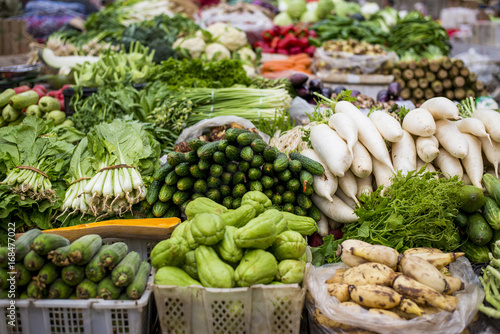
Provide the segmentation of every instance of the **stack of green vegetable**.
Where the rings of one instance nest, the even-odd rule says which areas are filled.
[[[7,298],[10,284],[8,280],[10,276],[9,272],[14,272],[16,291],[16,298],[25,299],[29,298],[40,299],[86,299],[93,298],[133,300],[139,299],[146,289],[151,269],[150,264],[146,261],[141,261],[140,256],[136,251],[128,252],[128,247],[124,242],[119,242],[109,245],[103,245],[101,236],[93,234],[84,236],[71,243],[64,237],[54,234],[43,234],[39,229],[33,229],[21,236],[15,243],[15,256],[16,262],[13,269],[8,269],[9,249],[5,247],[0,248],[0,298]]]
[[[273,203],[277,208],[303,216],[308,215],[319,221],[319,212],[313,205],[309,197],[312,193],[313,175],[321,175],[325,172],[322,165],[300,154],[291,154],[290,158],[273,147],[266,144],[259,135],[244,129],[232,129],[226,131],[226,139],[209,143],[196,139],[189,140],[188,143],[192,151],[186,153],[172,152],[167,156],[167,163],[155,172],[153,184],[148,188],[146,201],[152,208],[153,217],[168,217],[179,216],[179,209],[184,212],[190,200],[200,197],[207,197],[218,203],[222,203],[226,208],[240,208],[243,195],[249,191],[262,191]]]
[[[483,276],[479,278],[485,291],[485,303],[479,307],[479,310],[490,317],[500,319],[500,294],[499,290],[500,284],[500,240],[494,243],[492,247],[492,253],[490,253],[490,263],[483,271]]]
[[[286,284],[301,283],[304,276],[307,244],[303,236],[312,234],[316,229],[316,224],[313,219],[302,217],[286,212],[281,212],[272,208],[271,200],[261,192],[254,191],[244,194],[239,209],[229,210],[207,198],[198,198],[190,203],[186,209],[187,220],[175,229],[170,239],[163,241],[156,245],[151,254],[152,265],[156,268],[155,283],[161,285],[172,285],[183,286],[196,285],[219,288],[247,287],[258,284]]]

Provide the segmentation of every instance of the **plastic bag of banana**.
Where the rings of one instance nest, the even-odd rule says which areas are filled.
[[[460,334],[476,315],[484,297],[479,280],[463,253],[444,253],[438,249],[428,248],[411,248],[401,254],[392,248],[380,245],[373,245],[357,240],[346,240],[338,246],[337,254],[344,262],[311,268],[308,274],[306,305],[316,333],[366,334],[370,333],[399,334],[404,333],[421,334]]]

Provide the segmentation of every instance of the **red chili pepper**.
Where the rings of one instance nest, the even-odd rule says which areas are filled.
[[[14,90],[16,93],[17,94],[19,94],[30,90],[31,88],[29,86],[25,85],[17,87],[15,87]]]
[[[302,47],[300,48],[305,49],[309,46],[309,42],[307,37],[303,37],[299,39],[299,42],[297,46]]]
[[[254,43],[254,47],[255,49],[260,47],[261,48],[269,47],[269,43],[264,41],[257,41]]]
[[[290,54],[293,55],[299,54],[303,52],[302,51],[301,47],[297,46],[293,47],[292,46],[289,50]]]
[[[277,54],[289,55],[290,54],[288,50],[281,48],[277,48],[276,51]]]
[[[289,33],[293,33],[294,29],[294,26],[292,25],[287,25],[289,26],[285,26],[281,27],[281,32],[279,33],[283,36],[287,35]]]
[[[38,90],[43,93],[46,94],[47,92],[46,87],[42,85],[38,84],[39,85],[35,85],[33,88],[33,90]]]
[[[262,39],[265,41],[270,42],[274,36],[273,33],[272,29],[267,29],[262,32]]]
[[[315,56],[314,55],[315,49],[317,49],[313,46],[308,46],[308,47],[304,49],[304,52],[308,54],[311,57]]]
[[[278,48],[286,48],[290,46],[292,46],[292,41],[296,40],[296,38],[293,34],[289,33],[282,39],[281,39],[277,45]]]
[[[275,48],[277,47],[279,42],[280,42],[280,38],[278,37],[274,37],[271,42],[270,45],[270,47],[274,49]]]

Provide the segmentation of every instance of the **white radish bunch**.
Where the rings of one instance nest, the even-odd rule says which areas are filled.
[[[321,160],[325,163],[332,174],[339,177],[343,177],[345,172],[350,168],[352,161],[352,155],[349,151],[348,146],[340,136],[326,124],[319,124],[311,128],[310,137],[311,145]]]

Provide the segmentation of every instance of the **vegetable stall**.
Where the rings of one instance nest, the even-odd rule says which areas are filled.
[[[307,3],[302,0],[226,4],[200,8],[187,2],[121,0],[86,18],[84,31],[59,30],[35,54],[49,73],[41,83],[20,82],[0,93],[0,332],[46,333],[65,332],[106,333],[402,333],[482,333],[480,328],[498,328],[500,316],[500,109],[488,95],[491,91],[462,59],[452,58],[449,35],[439,23],[415,10],[405,15],[390,7],[325,0]],[[381,85],[381,91],[358,89],[363,82]],[[15,301],[16,314],[10,318],[10,301]],[[29,317],[40,319],[36,327]]]

